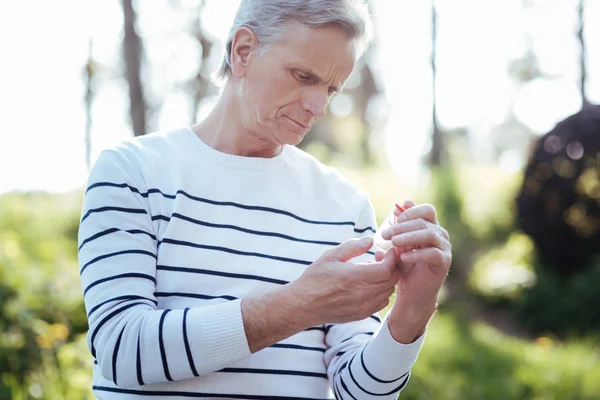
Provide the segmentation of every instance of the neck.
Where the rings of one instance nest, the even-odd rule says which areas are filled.
[[[226,84],[217,103],[206,119],[190,127],[203,142],[218,151],[229,154],[247,157],[271,158],[277,156],[282,150],[284,146],[275,143],[245,127],[243,122],[245,105],[240,94],[239,82],[234,82],[230,79]]]

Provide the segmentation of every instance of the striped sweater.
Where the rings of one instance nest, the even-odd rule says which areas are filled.
[[[290,145],[274,158],[242,157],[219,152],[202,142],[188,127],[173,131],[156,133],[127,141],[100,154],[92,169],[86,190],[79,233],[79,262],[81,279],[89,325],[87,344],[94,359],[93,390],[98,399],[202,398],[213,399],[354,399],[393,399],[404,388],[422,344],[423,336],[411,345],[398,344],[376,314],[362,321],[312,327],[251,355],[242,320],[240,299],[269,291],[298,278],[325,250],[349,238],[373,234],[375,225],[374,213],[367,196],[339,176],[337,172]],[[372,257],[373,252],[359,258]]]

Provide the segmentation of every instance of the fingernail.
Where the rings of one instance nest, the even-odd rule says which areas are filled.
[[[382,236],[391,236],[392,232],[393,231],[389,228],[387,228],[383,231],[382,232]]]
[[[372,238],[368,236],[366,237],[361,238],[359,244],[362,246],[366,246],[371,244],[372,242]]]

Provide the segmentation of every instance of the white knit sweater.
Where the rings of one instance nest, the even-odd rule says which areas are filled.
[[[249,351],[241,314],[240,299],[268,291],[298,278],[325,250],[349,238],[373,234],[375,225],[374,213],[367,196],[339,176],[337,172],[290,145],[274,158],[249,158],[220,153],[202,142],[188,127],[170,132],[156,133],[128,141],[101,153],[92,170],[86,191],[79,234],[79,259],[82,284],[89,323],[88,345],[94,358],[94,394],[100,399],[192,398],[225,399],[375,399],[393,399],[405,385],[423,342],[423,336],[410,346],[396,343],[378,316],[350,323],[317,325],[253,354]]]

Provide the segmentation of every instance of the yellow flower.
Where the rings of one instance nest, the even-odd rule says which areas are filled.
[[[58,324],[53,324],[49,326],[50,335],[54,338],[58,340],[63,341],[67,339],[69,335],[70,331],[68,327],[67,326],[63,324],[57,323]]]
[[[545,350],[551,347],[553,343],[552,339],[544,336],[536,338],[535,340],[535,344]]]
[[[50,348],[53,346],[53,342],[48,336],[44,335],[38,335],[36,339],[37,344],[39,348],[46,349]]]

